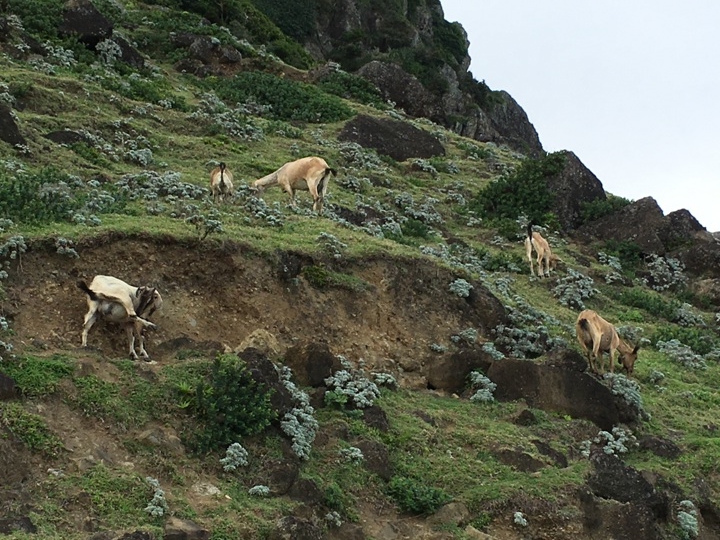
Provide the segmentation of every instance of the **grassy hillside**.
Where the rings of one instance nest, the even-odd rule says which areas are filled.
[[[381,538],[388,524],[414,538],[470,538],[466,524],[502,538],[577,537],[583,530],[576,495],[592,468],[583,451],[600,430],[585,420],[532,409],[536,422],[528,427],[515,422],[528,405],[470,398],[479,387],[471,387],[460,397],[426,389],[422,370],[441,354],[474,347],[539,363],[552,344],[575,346],[573,326],[580,308],[597,309],[632,342],[643,344],[633,380],[647,418],[634,427],[634,436],[652,435],[673,441],[683,451],[678,459],[664,458],[630,444],[622,459],[649,477],[661,478],[697,506],[720,504],[718,417],[720,413],[717,318],[706,299],[690,293],[686,277],[673,260],[641,260],[631,245],[583,245],[552,230],[553,218],[528,201],[504,200],[502,215],[488,211],[486,187],[498,180],[513,182],[532,166],[510,149],[466,139],[425,120],[406,118],[351,75],[338,74],[338,87],[309,86],[294,79],[247,71],[255,65],[276,73],[290,70],[256,43],[243,42],[215,23],[199,27],[199,15],[124,0],[97,4],[149,59],[147,69],[132,69],[109,54],[93,53],[52,33],[54,21],[15,19],[8,43],[20,43],[20,26],[52,44],[48,55],[0,53],[0,100],[11,107],[26,145],[0,144],[0,188],[3,307],[1,372],[13,378],[22,394],[0,403],[0,450],[7,458],[1,502],[6,517],[29,516],[38,533],[12,532],[7,538],[85,538],[98,531],[148,531],[160,537],[170,515],[194,521],[211,531],[211,539],[272,538],[280,517],[305,515],[301,495],[249,489],[281,482],[267,473],[283,462],[293,462],[299,478],[317,487],[320,513],[315,526],[333,538],[349,537],[340,524],[362,526],[365,536]],[[369,426],[359,408],[345,407],[342,391],[324,398],[308,387],[318,425],[308,459],[297,459],[279,423],[263,416],[270,413],[233,357],[215,353],[237,347],[257,329],[269,330],[278,341],[277,364],[292,344],[318,339],[346,358],[357,381],[378,387],[374,403],[387,414],[388,431]],[[160,286],[166,304],[148,341],[155,364],[125,360],[125,338],[109,326],[93,328],[89,351],[78,348],[85,301],[73,282],[100,272]],[[336,137],[347,121],[359,113],[405,121],[438,137],[447,151],[445,157],[399,163]],[[277,188],[258,196],[249,185],[291,159],[320,154],[336,169],[323,215],[313,215],[309,195],[302,191],[294,208]],[[170,45],[171,30],[199,31],[242,50],[245,57],[239,74],[199,79],[172,68],[183,51]],[[486,286],[509,309],[511,325],[484,334],[463,325],[462,307],[434,312],[424,304],[462,306],[463,288],[471,282]],[[549,227],[544,231],[566,264],[552,279],[530,278],[522,247],[525,219],[537,211]],[[211,400],[227,393],[253,413],[236,430],[248,455],[248,465],[225,471],[227,434],[221,434]],[[213,205],[208,189],[209,171],[221,160],[234,172],[237,194],[229,205]],[[411,293],[401,302],[391,291],[397,276],[413,276],[419,267],[438,278],[422,295]],[[386,447],[392,472],[388,479],[364,465],[356,451],[363,443]],[[463,502],[469,512],[461,526],[424,519],[448,501]],[[693,538],[692,520],[683,522],[679,505],[663,526],[668,538]],[[312,262],[288,283],[277,275],[287,252]],[[527,454],[542,466],[525,473],[501,459],[505,450]],[[568,459],[562,467],[537,449],[538,439]],[[234,385],[223,388],[211,370],[217,357]],[[78,134],[60,145],[45,136],[65,129]],[[377,373],[391,375],[400,385],[382,385]],[[21,17],[23,3],[9,2]]]

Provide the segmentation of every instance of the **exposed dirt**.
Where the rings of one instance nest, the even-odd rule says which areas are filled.
[[[382,368],[397,372],[407,386],[423,386],[419,360],[427,357],[430,343],[449,344],[451,335],[472,326],[485,333],[501,319],[503,311],[498,301],[486,293],[474,294],[469,301],[450,294],[447,287],[457,277],[447,270],[403,260],[377,258],[337,269],[361,279],[368,285],[361,292],[335,288],[318,290],[299,275],[300,268],[313,262],[287,252],[268,259],[255,256],[240,246],[182,245],[173,240],[108,237],[77,246],[81,258],[71,259],[39,246],[23,255],[21,265],[6,283],[7,297],[2,306],[17,336],[13,340],[20,349],[30,346],[75,351],[79,348],[83,317],[87,309],[85,295],[75,285],[80,278],[89,282],[97,273],[116,276],[134,285],[154,285],[162,292],[164,305],[152,318],[158,328],[148,332],[147,351],[159,363],[171,361],[176,352],[172,344],[183,342],[178,338],[218,342],[232,349],[254,331],[262,328],[275,336],[283,350],[301,340],[326,341],[333,352],[354,361],[364,360],[368,368]],[[126,355],[126,340],[121,329],[99,322],[90,331],[88,345],[113,358]]]
[[[173,239],[135,238],[114,235],[87,241],[76,246],[80,259],[58,255],[51,243],[32,245],[5,283],[6,296],[1,308],[11,324],[16,352],[73,353],[81,370],[107,380],[117,380],[120,374],[114,364],[104,359],[127,356],[127,343],[122,329],[99,321],[89,333],[89,350],[79,347],[82,323],[87,307],[84,293],[75,286],[79,278],[88,282],[97,274],[113,275],[135,285],[156,285],[163,295],[163,309],[151,317],[158,327],[148,332],[146,348],[156,363],[139,362],[137,368],[151,372],[177,360],[178,349],[210,342],[232,350],[254,331],[260,328],[276,336],[281,352],[301,340],[326,341],[332,351],[354,362],[364,361],[366,368],[390,371],[405,386],[424,388],[423,362],[431,343],[448,344],[451,335],[469,327],[489,330],[503,317],[502,306],[489,294],[480,292],[465,300],[449,293],[448,285],[457,277],[445,269],[400,260],[379,258],[336,268],[366,282],[363,290],[316,289],[299,272],[313,260],[287,252],[263,259],[239,245],[182,244]],[[123,441],[140,433],[116,433],[98,420],[81,416],[59,399],[37,406],[69,452],[65,465],[73,470],[84,470],[99,462],[127,468],[137,467]],[[0,438],[4,460],[13,472],[11,490],[0,490],[0,505],[21,512],[32,508],[31,491],[22,488],[47,475],[48,464],[28,452],[20,442]],[[400,538],[423,538],[424,520],[398,516],[393,508],[379,508],[371,501],[361,518],[364,530],[372,534],[395,530]],[[212,481],[196,471],[182,471],[187,486],[199,486],[183,495],[196,510],[223,504],[223,496],[207,496],[201,487]],[[67,494],[67,526],[74,530],[93,530],[84,494]],[[169,426],[154,426],[167,432]]]

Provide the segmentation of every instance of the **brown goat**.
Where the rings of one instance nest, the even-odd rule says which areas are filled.
[[[252,184],[261,191],[268,186],[278,185],[290,195],[291,204],[295,205],[295,191],[300,190],[308,190],[313,198],[313,209],[320,214],[327,189],[330,175],[336,172],[329,167],[325,160],[319,157],[312,156],[299,159],[285,164],[276,171],[257,180]]]
[[[530,264],[531,275],[535,275],[532,254],[533,248],[537,254],[538,277],[549,276],[551,270],[555,270],[557,263],[562,261],[559,257],[552,252],[546,239],[541,236],[540,233],[532,231],[532,222],[527,225],[527,234],[525,241],[526,254]],[[545,266],[545,271],[543,271],[543,262]]]
[[[579,342],[585,353],[592,371],[598,373],[597,365],[599,361],[601,371],[604,366],[603,353],[608,353],[610,361],[610,372],[614,374],[614,368],[616,352],[620,354],[619,361],[629,377],[633,373],[635,362],[638,356],[639,344],[633,348],[620,338],[614,326],[608,322],[592,310],[584,310],[579,314],[576,324],[576,334]]]

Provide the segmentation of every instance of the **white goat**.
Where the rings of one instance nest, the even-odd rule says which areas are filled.
[[[285,164],[273,173],[254,181],[253,185],[261,192],[268,186],[278,185],[290,195],[291,204],[295,205],[295,190],[308,190],[313,198],[313,209],[320,214],[331,174],[335,174],[335,170],[329,167],[325,160],[319,157],[312,156],[299,159]]]
[[[625,369],[628,376],[633,373],[635,362],[638,356],[639,344],[633,348],[620,338],[614,326],[605,320],[593,310],[584,310],[579,314],[576,324],[576,334],[579,342],[586,355],[592,371],[598,374],[597,365],[598,361],[601,371],[604,367],[603,353],[608,353],[610,361],[610,372],[614,373],[614,368],[616,352],[620,353],[619,362]]]
[[[535,275],[532,254],[533,248],[537,254],[538,277],[549,276],[551,270],[555,270],[557,263],[562,261],[559,257],[552,252],[546,239],[541,236],[540,233],[532,231],[532,222],[527,225],[527,235],[525,239],[525,244],[526,254],[530,264],[531,275]],[[543,262],[545,266],[545,271],[543,271]]]
[[[210,174],[210,184],[214,202],[216,203],[220,200],[226,201],[232,197],[234,188],[233,183],[233,175],[227,168],[225,163],[221,162],[218,167],[215,167]]]
[[[137,360],[138,356],[135,350],[135,337],[138,339],[140,355],[144,358],[150,358],[144,347],[144,337],[142,332],[144,327],[156,327],[153,323],[142,317],[150,317],[156,310],[162,307],[162,298],[157,289],[149,287],[134,287],[117,278],[110,276],[96,275],[89,286],[83,281],[78,281],[77,286],[87,294],[88,312],[85,316],[82,334],[82,346],[86,348],[88,332],[100,316],[111,322],[124,324],[128,339],[130,357]]]

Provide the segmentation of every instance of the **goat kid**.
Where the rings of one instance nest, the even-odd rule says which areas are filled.
[[[143,318],[151,316],[154,312],[162,307],[162,298],[157,289],[149,287],[138,287],[132,286],[117,278],[110,276],[96,275],[89,286],[83,281],[78,281],[77,286],[87,294],[88,311],[84,319],[82,335],[82,346],[87,348],[87,339],[89,331],[99,317],[112,322],[124,325],[128,341],[130,358],[138,359],[138,355],[135,351],[135,338],[138,340],[140,355],[146,359],[150,357],[144,347],[144,340],[143,331],[144,327],[154,328],[155,324]]]
[[[227,168],[225,163],[221,162],[218,167],[215,167],[210,174],[210,183],[213,200],[216,204],[220,200],[226,201],[232,197],[234,188],[233,183],[233,175]]]
[[[595,373],[599,373],[596,366],[599,361],[600,369],[604,369],[603,353],[608,353],[610,361],[610,372],[614,374],[615,357],[618,352],[620,365],[624,368],[628,377],[634,372],[634,365],[638,356],[639,344],[633,348],[620,338],[614,326],[608,322],[592,310],[584,310],[579,315],[576,322],[576,334],[579,342],[586,355],[591,369]]]
[[[261,193],[266,187],[278,185],[291,196],[291,205],[295,205],[295,191],[300,190],[307,190],[313,198],[313,210],[321,214],[324,198],[326,194],[330,176],[336,174],[335,170],[329,167],[324,159],[314,156],[310,156],[286,163],[276,171],[257,180],[253,184]]]
[[[555,270],[558,262],[562,261],[559,257],[552,252],[546,239],[542,237],[540,233],[532,231],[532,222],[527,225],[527,235],[525,239],[525,244],[526,254],[530,265],[531,275],[535,276],[532,254],[533,248],[537,255],[538,276],[541,277],[549,276],[551,270]],[[543,271],[543,262],[545,267],[545,271]]]

